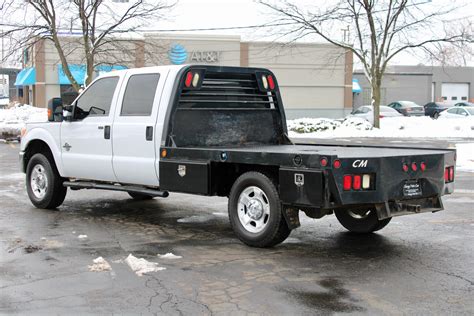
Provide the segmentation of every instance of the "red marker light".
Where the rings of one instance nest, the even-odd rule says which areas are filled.
[[[275,83],[272,75],[268,75],[267,78],[269,87],[272,91],[275,87]]]
[[[449,181],[452,182],[454,181],[454,167],[450,167],[449,170]]]
[[[414,161],[411,165],[411,167],[413,171],[417,171],[418,168],[416,163]]]
[[[449,168],[445,168],[445,171],[444,176],[445,182],[449,182]]]
[[[343,189],[346,191],[350,190],[352,185],[352,176],[350,175],[344,175],[343,180]]]
[[[336,159],[335,161],[334,159],[333,166],[334,168],[339,169],[341,166],[342,165],[340,160]]]
[[[420,165],[420,167],[421,171],[425,171],[426,169],[426,163],[424,162],[423,161]]]
[[[189,71],[186,75],[185,81],[185,85],[188,89],[190,87],[192,82],[193,76],[194,75],[190,72]]]
[[[361,188],[361,176],[359,175],[355,175],[353,179],[353,189],[356,190],[360,190]]]
[[[409,168],[409,167],[405,162],[403,165],[403,170],[404,172],[408,172]]]
[[[327,158],[321,158],[320,161],[321,166],[323,167],[327,166],[328,162]]]

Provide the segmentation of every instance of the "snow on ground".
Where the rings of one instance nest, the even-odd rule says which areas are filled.
[[[83,240],[88,238],[88,236],[86,235],[81,235],[83,234],[80,235],[76,238]]]
[[[363,119],[357,118],[352,118],[341,120],[337,120],[321,118],[316,119],[308,118],[288,120],[289,137],[328,138],[363,137],[382,137],[409,138],[413,137],[426,138],[474,138],[474,120],[466,119],[441,119],[435,120],[428,117],[388,117],[381,119],[381,129],[373,128],[370,123]]]
[[[456,144],[457,154],[456,168],[459,170],[474,172],[474,143],[458,143],[460,144]]]
[[[0,138],[5,137],[12,137],[19,136],[22,128],[24,127],[26,122],[43,122],[47,121],[47,108],[42,108],[34,107],[29,105],[15,104],[14,106],[8,109],[0,109]]]
[[[125,260],[125,262],[131,269],[133,271],[139,276],[141,276],[146,273],[154,272],[159,271],[167,269],[166,268],[158,266],[158,263],[152,262],[150,262],[143,258],[137,258],[131,254],[129,254],[129,255]]]
[[[102,257],[99,257],[93,260],[93,264],[88,266],[89,270],[89,271],[94,272],[111,271],[112,269],[109,263]]]
[[[167,253],[163,255],[158,254],[158,257],[162,259],[181,259],[182,257],[183,256],[179,256],[172,254],[174,253]]]

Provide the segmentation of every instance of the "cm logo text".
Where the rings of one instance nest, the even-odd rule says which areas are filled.
[[[358,159],[354,161],[352,165],[353,168],[360,168],[367,167],[368,161],[369,160],[360,160]]]

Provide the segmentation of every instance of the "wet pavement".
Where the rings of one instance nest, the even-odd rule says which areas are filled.
[[[285,243],[271,249],[254,249],[241,244],[231,231],[227,216],[227,199],[175,194],[166,199],[138,202],[131,200],[126,193],[99,191],[69,191],[65,203],[56,211],[35,209],[29,202],[24,187],[24,175],[18,172],[18,144],[0,144],[0,313],[41,314],[80,314],[119,313],[209,315],[278,314],[293,315],[316,314],[326,315],[347,313],[364,314],[474,314],[474,173],[457,173],[457,193],[444,199],[446,211],[395,218],[379,233],[363,237],[347,233],[332,215],[317,221],[301,216],[303,226],[294,231]],[[129,254],[157,263],[165,270],[137,276],[123,261]],[[90,272],[88,266],[100,255],[112,266],[112,271]],[[164,259],[156,256],[170,252],[183,258],[179,259]]]

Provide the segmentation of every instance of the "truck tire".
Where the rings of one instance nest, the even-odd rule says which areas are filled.
[[[146,200],[150,200],[154,198],[153,196],[145,194],[132,192],[127,192],[131,198],[132,197],[134,200],[141,201]]]
[[[336,210],[335,213],[336,217],[342,226],[351,232],[364,234],[365,233],[371,233],[379,230],[383,228],[390,222],[392,218],[389,218],[381,220],[378,219],[376,211],[370,208],[369,209],[359,210]]]
[[[279,194],[274,184],[268,177],[261,173],[257,172],[247,172],[240,176],[234,183],[230,192],[228,206],[229,217],[231,225],[238,238],[244,243],[249,246],[262,248],[274,246],[284,241],[289,235],[291,231],[286,222],[283,215]]]
[[[439,117],[439,112],[434,112],[432,118],[434,119],[438,119]]]
[[[63,186],[63,182],[54,164],[42,153],[39,153],[32,156],[28,163],[26,171],[26,182],[27,192],[32,204],[38,208],[47,209],[54,209],[62,204],[66,196],[67,188]]]

